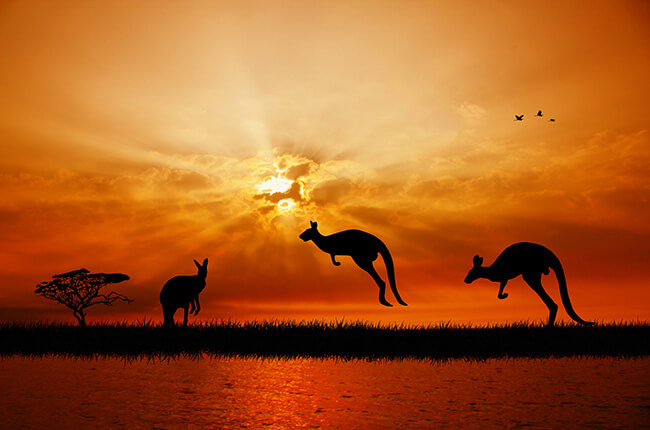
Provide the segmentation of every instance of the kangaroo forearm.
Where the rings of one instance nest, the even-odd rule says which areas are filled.
[[[508,294],[506,293],[504,293],[505,286],[507,285],[507,282],[502,282],[499,289],[498,296],[499,299],[503,299],[507,298]]]

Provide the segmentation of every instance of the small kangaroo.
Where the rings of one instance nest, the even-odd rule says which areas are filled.
[[[586,321],[579,317],[573,308],[569,298],[564,272],[559,260],[550,250],[539,244],[524,242],[519,242],[506,248],[489,267],[481,266],[484,259],[476,254],[473,258],[473,266],[469,271],[464,281],[467,285],[479,278],[485,278],[491,281],[500,283],[498,298],[503,299],[507,298],[508,294],[503,292],[506,285],[509,280],[521,275],[526,283],[535,291],[549,309],[549,315],[548,326],[554,326],[558,306],[545,291],[541,283],[541,274],[548,275],[552,267],[558,281],[561,298],[567,314],[575,321],[584,325],[591,325],[595,323]]]
[[[377,273],[373,265],[379,254],[383,257],[387,272],[391,289],[397,301],[402,305],[407,306],[398,293],[395,281],[394,267],[391,255],[385,244],[375,236],[366,232],[358,230],[347,230],[324,236],[318,231],[316,222],[310,222],[311,227],[298,236],[305,242],[311,240],[324,252],[330,254],[332,262],[336,267],[342,263],[335,261],[336,255],[349,255],[358,266],[371,275],[379,288],[379,302],[385,306],[393,306],[385,298],[385,290],[386,284]]]
[[[160,301],[163,309],[164,317],[164,327],[174,326],[174,314],[180,308],[184,308],[184,319],[183,326],[187,328],[188,320],[188,309],[191,305],[189,312],[197,316],[200,310],[199,294],[205,287],[206,283],[208,259],[204,258],[203,264],[199,264],[196,260],[193,260],[198,269],[197,275],[189,276],[177,276],[168,280],[163,287],[160,294]]]

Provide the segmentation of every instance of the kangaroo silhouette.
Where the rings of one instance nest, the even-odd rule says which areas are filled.
[[[197,260],[193,260],[198,269],[198,274],[191,276],[176,276],[168,280],[164,285],[160,294],[160,301],[162,306],[164,317],[164,327],[174,326],[174,314],[180,308],[184,308],[184,319],[183,326],[187,328],[188,320],[188,312],[198,316],[200,309],[199,294],[205,287],[206,283],[208,259],[204,258],[203,264],[199,264]]]
[[[358,266],[371,275],[379,288],[379,302],[385,306],[393,306],[385,298],[386,284],[377,273],[372,263],[381,254],[385,264],[391,289],[396,300],[402,305],[407,306],[398,293],[395,281],[394,265],[390,252],[384,243],[377,237],[369,233],[355,229],[347,230],[324,236],[318,231],[316,222],[310,221],[311,227],[298,236],[305,242],[311,240],[324,252],[330,254],[332,262],[336,267],[342,264],[334,259],[338,255],[346,255],[351,256],[353,260]]]
[[[567,313],[574,321],[584,325],[591,325],[595,323],[586,321],[579,317],[574,310],[569,298],[565,275],[559,259],[547,248],[539,244],[524,242],[520,242],[507,247],[497,258],[491,266],[482,266],[483,258],[477,255],[473,256],[473,266],[469,271],[464,281],[467,285],[480,278],[485,278],[491,281],[500,283],[498,298],[503,299],[507,298],[508,294],[503,292],[506,285],[509,280],[521,275],[526,283],[537,293],[549,310],[548,326],[552,326],[555,322],[558,306],[545,291],[541,283],[541,274],[550,274],[550,269],[554,270],[558,283],[562,302]]]

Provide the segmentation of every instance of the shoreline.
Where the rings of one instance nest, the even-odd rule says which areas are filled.
[[[561,324],[550,328],[534,323],[525,322],[477,327],[447,324],[427,326],[387,326],[363,322],[275,321],[255,321],[244,323],[221,322],[193,325],[189,327],[162,328],[156,323],[97,323],[83,328],[71,325],[46,323],[18,323],[0,324],[0,357],[17,356],[31,357],[46,356],[156,358],[180,356],[199,357],[205,356],[304,357],[330,357],[348,359],[410,358],[439,360],[454,359],[525,358],[581,357],[639,357],[650,356],[650,322],[609,323],[586,327],[570,324]]]

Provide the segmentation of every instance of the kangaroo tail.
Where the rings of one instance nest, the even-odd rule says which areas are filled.
[[[592,325],[595,323],[593,322],[586,321],[579,317],[573,308],[572,304],[569,298],[566,280],[562,265],[557,257],[553,255],[553,262],[550,267],[554,270],[558,283],[562,302],[567,313],[573,320],[583,325]]]
[[[403,301],[399,294],[396,286],[395,277],[394,266],[391,254],[385,244],[379,240],[378,250],[382,257],[384,261],[386,268],[390,286],[392,292],[398,303],[404,306],[407,306],[407,303]]]

